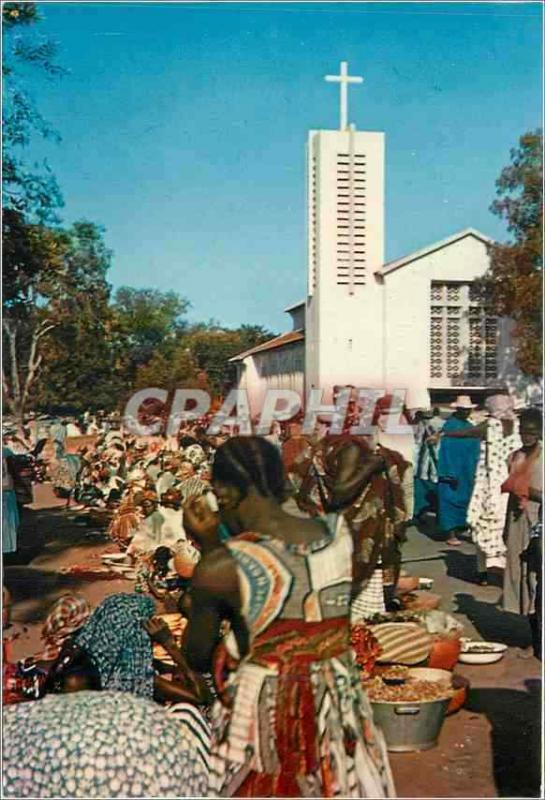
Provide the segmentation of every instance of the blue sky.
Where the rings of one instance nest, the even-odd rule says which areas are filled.
[[[175,290],[192,301],[191,319],[215,318],[230,326],[245,322],[265,325],[279,331],[290,327],[282,308],[304,297],[306,265],[305,238],[305,142],[308,129],[338,127],[338,89],[322,80],[325,74],[337,72],[340,60],[348,60],[351,73],[365,76],[363,86],[350,91],[350,119],[361,130],[380,130],[386,133],[386,256],[389,261],[471,225],[494,237],[506,237],[502,223],[489,213],[496,178],[521,134],[541,122],[541,5],[537,3],[363,4],[132,4],[39,4],[44,18],[36,30],[58,42],[59,60],[70,72],[60,80],[30,79],[39,110],[63,136],[61,145],[34,142],[28,155],[48,158],[65,196],[64,222],[87,218],[103,225],[114,256],[110,279],[112,284]]]

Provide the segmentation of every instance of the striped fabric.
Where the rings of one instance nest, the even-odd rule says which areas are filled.
[[[381,653],[377,660],[381,663],[392,663],[408,665],[415,665],[425,660],[429,654],[432,644],[432,639],[425,629],[416,623],[406,622],[408,623],[387,623],[370,626],[371,631],[378,641],[381,648]]]
[[[383,573],[382,569],[376,568],[363,589],[352,602],[350,615],[351,617],[351,624],[356,624],[366,620],[377,614],[384,614],[386,610],[384,600],[383,577]]]
[[[211,734],[209,724],[199,709],[190,703],[182,702],[171,704],[166,710],[168,715],[174,718],[183,727],[186,737],[191,737],[193,741],[195,753],[204,770],[208,773],[210,769],[210,740]]]

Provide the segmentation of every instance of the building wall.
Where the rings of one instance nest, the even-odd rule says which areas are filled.
[[[456,383],[432,381],[430,375],[430,294],[432,281],[472,281],[486,273],[489,261],[486,244],[471,234],[464,238],[403,266],[384,276],[385,302],[386,357],[386,384],[389,391],[403,388],[408,390],[407,402],[410,407],[425,406],[429,401],[429,387],[446,388],[450,385],[454,388]],[[514,353],[510,333],[512,325],[508,320],[502,320],[499,325],[498,378],[487,382],[490,387],[502,386],[519,390],[524,382],[514,363]],[[486,385],[479,381],[479,386]]]
[[[289,310],[290,315],[292,320],[292,330],[295,331],[305,330],[305,303],[302,303],[301,305]]]
[[[308,295],[306,329],[306,389],[319,386],[329,396],[334,385],[346,383],[372,387],[383,386],[384,368],[381,330],[383,317],[382,290],[374,274],[383,265],[384,231],[384,134],[375,132],[310,131],[308,146],[308,226],[309,238]]]
[[[246,358],[239,370],[239,388],[247,390],[252,416],[257,416],[261,411],[266,391],[270,389],[289,389],[297,392],[303,400],[304,386],[304,342],[298,342],[278,349],[262,352]]]

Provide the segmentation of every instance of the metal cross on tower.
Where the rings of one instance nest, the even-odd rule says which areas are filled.
[[[324,77],[327,82],[335,82],[340,84],[340,130],[343,131],[347,129],[348,125],[348,84],[361,84],[363,81],[363,77],[357,76],[348,76],[348,63],[343,61],[340,67],[340,75],[328,75]]]

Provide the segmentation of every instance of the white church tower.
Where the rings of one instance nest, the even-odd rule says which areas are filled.
[[[384,264],[384,134],[380,132],[357,132],[354,125],[348,125],[347,102],[348,83],[362,83],[363,78],[348,76],[347,63],[342,61],[340,75],[326,76],[326,80],[340,83],[340,129],[311,131],[308,140],[308,279],[305,340],[306,392],[314,387],[324,390],[324,399],[330,399],[333,385],[348,385],[382,389],[385,385],[384,362],[384,292],[376,276]]]

